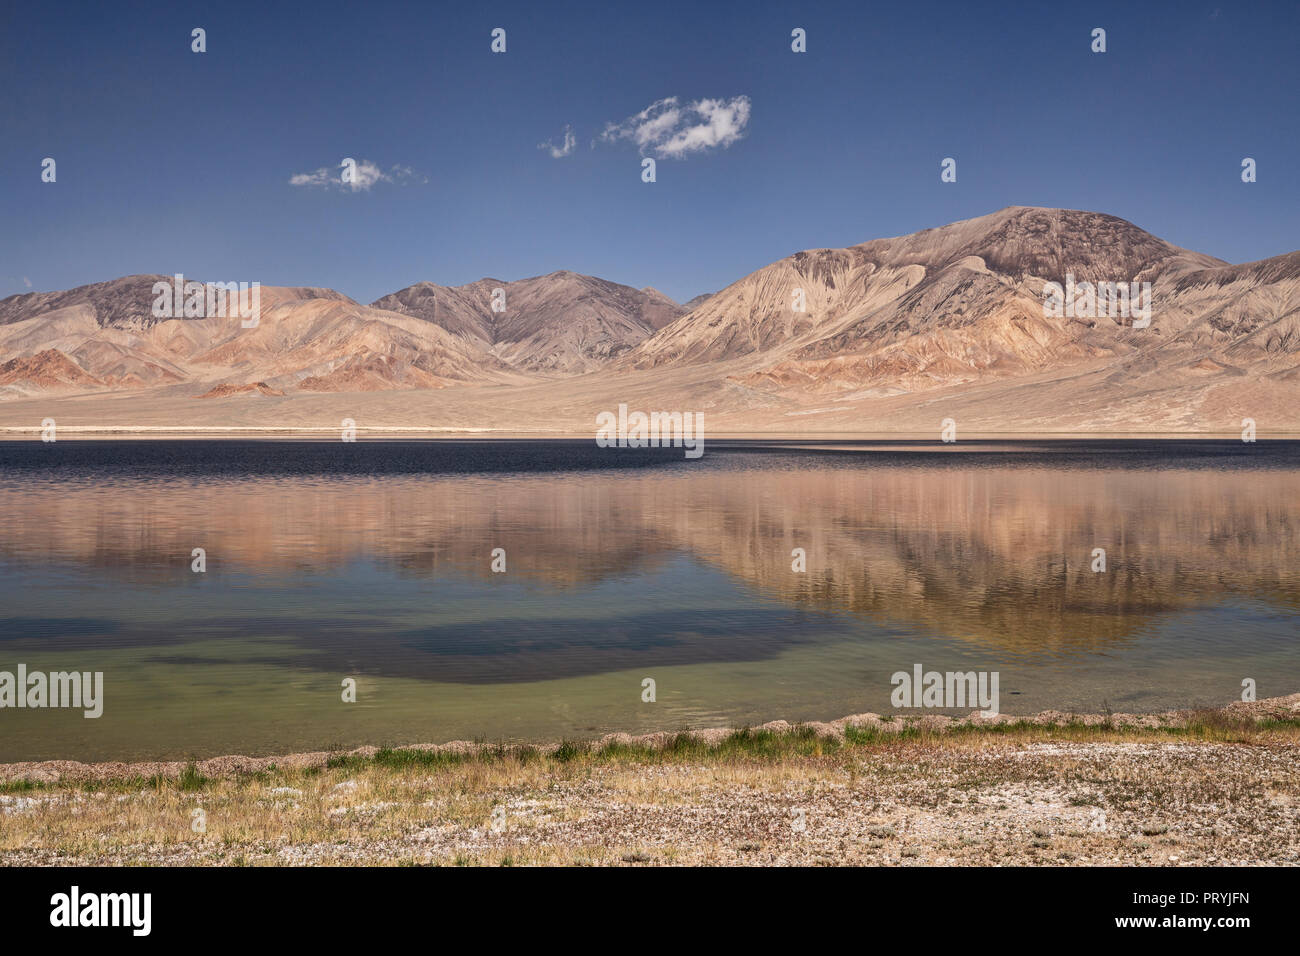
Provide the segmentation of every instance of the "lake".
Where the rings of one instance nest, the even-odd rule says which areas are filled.
[[[192,758],[467,739],[529,741],[790,720],[825,720],[868,711],[893,714],[891,674],[912,669],[998,672],[1003,713],[1149,711],[1230,703],[1251,678],[1261,698],[1300,691],[1300,442],[1179,441],[884,443],[710,442],[698,461],[675,449],[601,449],[589,441],[57,441],[0,442],[0,670],[103,672],[103,716],[90,720],[74,709],[0,709],[0,760]],[[347,679],[355,682],[356,702],[342,700]],[[654,702],[642,700],[645,679],[654,680]],[[806,571],[791,570],[802,548]]]

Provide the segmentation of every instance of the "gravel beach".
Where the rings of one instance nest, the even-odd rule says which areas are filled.
[[[70,762],[0,765],[0,861],[5,864],[196,865],[949,865],[1300,865],[1300,698],[1299,694],[1216,710],[1148,715],[1038,715],[1032,718],[886,720],[870,714],[796,727],[779,721],[746,731],[714,730],[529,748],[465,743],[266,758],[223,757],[191,764],[81,764]]]

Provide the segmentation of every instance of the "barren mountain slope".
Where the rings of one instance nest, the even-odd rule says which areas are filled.
[[[682,314],[682,308],[654,288],[639,290],[593,277],[562,271],[512,282],[486,278],[464,286],[448,287],[424,282],[376,300],[373,306],[426,319],[490,352],[513,367],[531,371],[577,373],[591,371],[640,342]],[[498,288],[504,292],[504,311],[493,311],[493,294]]]
[[[749,358],[751,368],[734,379],[760,388],[802,388],[831,392],[873,387],[895,394],[996,375],[1019,374],[1127,352],[1150,345],[1170,329],[1134,330],[1129,319],[1044,317],[1043,286],[1046,281],[1064,282],[1068,272],[1079,282],[1151,282],[1157,313],[1181,276],[1224,265],[1220,260],[1179,249],[1115,217],[1077,211],[1012,207],[997,213],[902,237],[878,240],[845,249],[806,251],[779,261],[730,286],[632,351],[622,364],[641,368]]]
[[[658,293],[564,272],[508,283],[489,279],[456,288],[421,283],[365,307],[329,289],[264,288],[260,327],[244,330],[237,319],[155,319],[151,284],[168,277],[140,276],[57,293],[26,294],[0,301],[0,423],[30,426],[55,410],[78,421],[219,426],[337,425],[340,416],[379,425],[587,434],[598,411],[631,406],[704,412],[710,433],[935,433],[941,418],[956,417],[963,433],[1234,433],[1246,417],[1257,420],[1262,434],[1300,433],[1300,251],[1237,266],[1175,247],[1116,217],[1068,210],[1012,207],[988,216],[844,249],[810,250],[773,263],[701,301],[693,310],[652,332],[676,307]],[[1045,315],[1045,282],[1151,283],[1151,324],[1134,326],[1134,315]],[[505,313],[491,311],[495,288],[505,291]],[[793,309],[795,289],[802,290],[806,311]]]
[[[444,387],[452,382],[516,380],[501,362],[436,326],[409,317],[363,306],[332,290],[270,287],[260,289],[260,317],[255,327],[246,329],[232,307],[224,318],[162,318],[152,315],[152,284],[168,277],[135,276],[63,292],[20,296],[0,301],[0,356],[11,356],[0,383],[7,398],[75,387],[145,388],[182,383],[199,385],[265,383],[272,387],[329,390],[342,386],[356,389]]]

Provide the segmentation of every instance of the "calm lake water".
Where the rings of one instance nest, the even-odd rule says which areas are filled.
[[[103,671],[104,714],[96,720],[68,710],[0,709],[0,760],[207,757],[458,739],[537,740],[892,712],[890,675],[902,669],[998,671],[1001,711],[1151,711],[1239,700],[1243,678],[1255,678],[1261,698],[1300,691],[1300,444],[1280,442],[1073,442],[787,445],[712,442],[698,461],[677,450],[601,450],[591,442],[426,441],[422,442],[110,441],[0,442],[0,671]],[[356,679],[358,701],[341,701],[343,679]],[[206,550],[206,572],[191,571],[193,548]],[[807,572],[791,571],[794,548],[806,550]],[[494,548],[505,549],[506,573],[492,573]],[[1106,572],[1092,571],[1094,548],[1106,549]],[[657,701],[641,701],[645,677],[656,681]]]

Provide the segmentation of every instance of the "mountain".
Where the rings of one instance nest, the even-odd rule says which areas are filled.
[[[423,282],[376,300],[374,307],[424,319],[471,343],[515,369],[536,372],[582,373],[598,368],[684,314],[681,306],[653,288],[638,290],[594,277],[561,271],[547,275],[510,282],[487,278],[462,286],[449,287]],[[500,289],[502,311],[493,310],[493,296]]]
[[[382,426],[587,435],[597,412],[619,406],[707,412],[710,432],[785,434],[935,433],[942,418],[959,417],[962,429],[996,433],[1235,432],[1247,416],[1274,433],[1300,433],[1300,251],[1237,266],[1171,244],[1118,217],[1076,210],[1012,207],[982,217],[841,249],[814,249],[790,255],[684,307],[660,294],[566,271],[510,282],[487,278],[465,286],[413,285],[366,306],[329,289],[263,287],[261,324],[244,330],[236,319],[154,318],[152,284],[168,277],[135,276],[61,292],[23,294],[0,302],[0,427],[40,421],[60,397],[95,396],[95,401],[53,409],[78,420],[255,427],[335,427],[344,416]],[[1045,285],[1079,283],[1150,284],[1151,318],[1101,311],[1045,309]],[[491,307],[498,288],[504,312]]]
[[[0,364],[0,386],[22,383],[27,383],[43,388],[54,388],[104,385],[102,381],[89,374],[64,354],[54,349],[47,349],[33,355],[16,358]]]
[[[0,367],[0,388],[8,398],[86,387],[132,389],[189,384],[204,392],[219,384],[244,393],[242,386],[260,382],[268,388],[325,391],[400,388],[441,388],[455,383],[516,380],[507,367],[477,347],[426,321],[361,305],[332,289],[261,287],[260,318],[256,328],[244,328],[237,314],[227,318],[159,318],[152,314],[154,282],[171,282],[170,276],[139,275],[60,292],[19,295],[0,301],[0,360],[14,355]]]
[[[655,289],[640,289],[564,271],[512,282],[487,278],[458,288],[419,283],[365,306],[331,289],[262,286],[259,327],[245,330],[237,319],[161,318],[153,314],[155,282],[172,283],[168,275],[138,275],[52,293],[29,293],[0,300],[0,357],[15,355],[0,370],[0,394],[10,397],[87,388],[142,388],[202,383],[204,396],[256,395],[258,382],[270,390],[321,392],[432,389],[474,382],[520,382],[530,377],[585,373],[594,370],[682,315],[683,308]],[[493,294],[500,288],[504,312],[493,311]]]
[[[56,292],[20,294],[0,300],[0,326],[9,325],[40,315],[50,316],[52,321],[68,310],[77,309],[88,311],[98,327],[147,328],[158,322],[151,310],[156,297],[151,291],[154,282],[173,282],[171,277],[159,275],[137,275]]]
[[[798,253],[763,268],[729,286],[631,351],[620,363],[630,369],[741,361],[745,368],[730,371],[733,381],[757,388],[836,392],[866,388],[901,393],[995,377],[1013,376],[1156,348],[1179,336],[1220,298],[1239,295],[1238,274],[1257,285],[1293,284],[1297,272],[1287,257],[1267,269],[1228,266],[1220,260],[1176,247],[1117,217],[1081,211],[1012,207],[993,214],[901,237],[876,240],[844,249],[821,249]],[[1151,282],[1156,316],[1150,328],[1133,328],[1131,318],[1044,316],[1044,283],[1065,283],[1068,273],[1078,282]],[[1263,295],[1240,307],[1259,319],[1275,297]],[[1282,323],[1281,335],[1296,322],[1283,311],[1268,319]],[[801,293],[805,310],[793,307]]]

